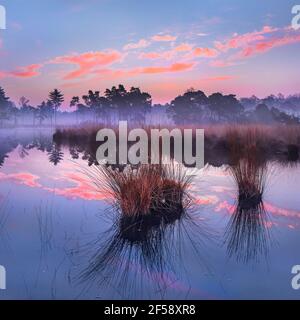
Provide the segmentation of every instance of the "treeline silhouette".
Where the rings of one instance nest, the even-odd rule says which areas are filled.
[[[35,126],[49,125],[54,126],[58,124],[58,118],[61,124],[88,121],[107,123],[122,120],[146,123],[150,116],[161,115],[160,122],[171,121],[177,124],[216,123],[268,123],[299,124],[298,116],[300,103],[300,95],[285,97],[281,94],[277,96],[272,95],[263,99],[255,97],[237,99],[236,95],[232,94],[226,95],[218,92],[207,96],[203,91],[190,89],[167,104],[153,104],[151,95],[136,87],[131,87],[129,91],[122,85],[106,90],[102,96],[99,91],[89,90],[87,94],[80,97],[75,95],[68,104],[71,109],[68,113],[61,107],[65,101],[64,94],[56,88],[50,92],[47,99],[37,106],[32,106],[27,98],[21,97],[16,105],[6,94],[4,89],[0,86],[0,128],[5,125],[16,126],[28,125]]]

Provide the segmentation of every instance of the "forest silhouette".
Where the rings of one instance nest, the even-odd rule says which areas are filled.
[[[176,97],[169,103],[163,104],[154,104],[151,95],[136,87],[131,87],[128,91],[122,84],[105,90],[102,96],[100,91],[90,91],[81,97],[75,95],[69,103],[65,100],[64,94],[56,88],[50,92],[47,99],[34,107],[26,97],[21,97],[17,103],[13,102],[6,94],[5,90],[0,86],[0,127],[33,126],[55,126],[59,124],[76,124],[88,121],[99,123],[113,123],[121,120],[125,120],[135,123],[147,123],[147,119],[156,117],[160,123],[169,122],[180,125],[186,125],[202,123],[262,123],[271,124],[275,123],[286,124],[299,124],[299,117],[300,95],[292,95],[285,98],[281,93],[277,96],[273,95],[260,99],[255,96],[239,99],[233,94],[226,95],[219,92],[207,95],[202,91],[191,88],[183,94]]]

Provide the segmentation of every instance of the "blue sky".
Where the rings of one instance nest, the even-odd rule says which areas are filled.
[[[176,1],[98,0],[51,0],[47,1],[29,0],[0,0],[0,4],[6,6],[7,16],[7,30],[0,30],[0,83],[14,100],[23,95],[31,99],[34,104],[46,98],[48,91],[56,87],[64,91],[68,100],[73,95],[82,95],[89,89],[98,89],[102,91],[107,87],[121,83],[128,86],[135,85],[151,92],[155,102],[165,102],[190,87],[195,87],[210,93],[216,91],[236,93],[240,96],[255,94],[260,96],[281,92],[288,94],[300,91],[299,68],[300,31],[291,30],[292,8],[295,4],[295,0],[238,1],[234,0],[225,1],[215,0],[206,1],[194,0]]]

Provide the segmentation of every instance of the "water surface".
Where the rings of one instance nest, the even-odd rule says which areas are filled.
[[[29,130],[2,130],[0,152],[0,263],[7,269],[7,290],[0,292],[0,299],[201,299],[230,299],[234,298],[249,299],[285,298],[300,299],[300,293],[291,288],[291,270],[293,265],[300,264],[300,259],[298,246],[300,242],[300,201],[299,194],[300,168],[297,164],[285,165],[273,162],[266,165],[267,179],[263,197],[262,221],[255,221],[255,228],[246,229],[237,224],[232,224],[232,217],[236,214],[237,200],[237,187],[227,164],[216,168],[208,164],[203,170],[198,171],[190,191],[196,203],[188,218],[156,233],[145,245],[137,244],[130,247],[114,240],[116,216],[110,205],[111,200],[102,192],[93,186],[83,171],[89,168],[89,156],[82,150],[59,149],[52,142],[51,130],[35,131]],[[93,268],[105,251],[109,255],[99,269]],[[242,232],[242,237],[235,237],[236,232]],[[149,243],[154,250],[149,250]]]

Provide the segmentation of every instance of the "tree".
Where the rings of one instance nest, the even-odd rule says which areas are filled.
[[[256,106],[260,103],[260,99],[254,95],[253,95],[249,98],[241,98],[240,101],[242,105],[243,105],[245,109],[255,109]]]
[[[75,112],[76,116],[76,120],[77,122],[78,118],[77,116],[80,115],[82,117],[84,117],[88,112],[90,108],[86,105],[81,103],[80,100],[81,99],[77,96],[75,96],[71,99],[70,103],[70,107],[74,107],[76,108]],[[87,99],[86,97],[85,99]]]
[[[19,99],[19,103],[20,109],[26,109],[26,108],[29,104],[30,100],[23,96]]]
[[[20,113],[26,118],[28,117],[32,119],[32,124],[33,126],[35,125],[36,111],[38,110],[29,104],[30,100],[29,101],[26,97],[22,96],[19,100]]]
[[[37,106],[36,115],[36,117],[39,121],[39,125],[41,126],[44,120],[48,118],[51,118],[53,108],[50,102],[49,101],[47,102],[43,101],[40,105]]]
[[[87,113],[88,115],[89,109],[85,104],[79,103],[78,105],[77,103],[77,108],[76,113],[80,115],[82,117],[84,117]]]
[[[295,116],[286,114],[286,113],[281,111],[278,109],[274,107],[269,111],[271,111],[273,119],[277,122],[284,124],[292,125],[295,124],[299,124],[299,118]]]
[[[120,120],[127,120],[128,118],[128,106],[126,98],[127,94],[127,92],[124,86],[125,85],[119,84],[118,88],[114,86],[110,89],[112,90],[106,89],[105,93],[105,97],[107,100],[111,109],[117,111]]]
[[[105,108],[107,104],[107,100],[105,97],[101,97],[100,95],[100,91],[96,91],[94,92],[91,90],[89,90],[87,95],[85,95],[81,98],[84,100],[85,104],[95,116],[96,120],[97,119],[102,115],[102,117],[106,117],[107,115],[107,109]]]
[[[11,115],[12,107],[13,109],[13,104],[10,100],[9,97],[7,97],[5,92],[3,88],[1,86],[0,88],[0,122],[1,126],[3,125],[3,121],[9,119]]]
[[[196,90],[192,88],[188,90],[183,94],[177,97],[172,101],[167,111],[177,125],[181,123],[185,124],[189,124],[201,121],[204,116],[205,108],[207,104],[208,100],[206,95],[200,90],[196,91]]]
[[[14,126],[17,126],[18,124],[18,117],[20,113],[20,111],[14,104],[11,109],[11,114],[14,120]]]
[[[151,111],[152,99],[150,94],[145,92],[141,92],[140,88],[132,87],[131,88],[129,92],[128,91],[126,97],[127,105],[129,113],[131,116],[131,120],[140,122],[144,122],[145,120],[146,114]]]
[[[54,112],[55,124],[56,126],[57,118],[57,112],[58,110],[61,106],[64,101],[64,96],[61,92],[56,89],[53,90],[53,91],[49,93],[49,101],[53,107]]]
[[[71,99],[70,104],[71,109],[73,107],[77,107],[78,103],[79,105],[80,99],[78,96],[75,96]]]
[[[262,104],[264,104],[268,106],[273,107],[277,106],[278,100],[276,96],[272,94],[273,95],[270,95],[262,100]]]
[[[87,106],[93,109],[97,108],[100,104],[100,92],[98,91],[93,92],[92,90],[89,90],[87,95],[84,95],[82,98]]]
[[[236,96],[232,94],[226,95],[224,95],[220,93],[215,93],[208,97],[208,104],[213,120],[222,121],[229,121],[240,120],[241,117],[243,113],[244,109],[240,102],[236,99]]]
[[[257,105],[254,114],[255,112],[255,117],[257,122],[260,122],[269,123],[274,121],[274,118],[272,113],[268,107],[265,103],[261,103]]]

